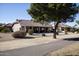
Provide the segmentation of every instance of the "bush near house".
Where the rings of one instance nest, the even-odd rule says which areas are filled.
[[[76,32],[79,33],[79,29],[77,29]]]
[[[44,32],[42,35],[42,36],[46,36]]]
[[[24,38],[26,36],[26,32],[24,31],[18,31],[16,32],[15,32],[11,35],[15,38]]]
[[[5,28],[1,27],[0,27],[0,32]]]
[[[5,33],[10,32],[12,31],[8,28],[4,27],[0,27],[0,32]]]
[[[31,29],[28,30],[29,35],[32,35],[33,34],[33,30]]]
[[[66,27],[64,28],[65,34],[68,34],[69,30],[68,31],[68,27]]]

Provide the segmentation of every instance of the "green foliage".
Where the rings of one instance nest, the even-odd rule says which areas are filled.
[[[54,32],[54,38],[56,38],[56,29],[58,28],[58,24],[61,22],[69,22],[74,21],[74,18],[75,16],[78,12],[78,6],[74,3],[35,3],[31,4],[31,6],[29,10],[28,11],[28,12],[32,17],[34,20],[35,21],[44,23],[45,20],[46,22],[55,21],[56,22]]]
[[[38,4],[39,3],[31,4],[31,8],[28,10],[28,12],[32,16],[32,18],[34,18],[34,21],[37,21],[38,22],[48,21],[47,19],[48,19],[48,15],[45,12],[47,12],[46,8],[47,9],[47,6],[48,4],[41,4],[41,3]],[[46,10],[46,11],[45,10]]]
[[[6,28],[0,31],[6,33],[7,32],[11,32],[10,29]]]
[[[29,35],[32,35],[33,34],[33,30],[31,29],[28,30]]]
[[[32,4],[31,5],[31,6],[29,10],[28,9],[28,13],[32,16],[33,19],[34,17],[35,21],[39,21],[38,22],[43,20],[46,21],[56,21],[57,22],[59,20],[64,21],[68,19],[70,20],[74,19],[74,16],[77,12],[78,14],[78,9],[76,8],[78,8],[76,4],[74,3],[34,3]]]
[[[26,32],[24,31],[18,31],[16,32],[15,32],[11,35],[15,38],[24,38],[26,36]]]
[[[5,27],[0,27],[0,33],[4,28]]]
[[[0,27],[0,32],[4,33],[9,32],[10,32],[12,31],[8,28],[4,27]]]
[[[79,29],[76,29],[75,32],[79,33]]]

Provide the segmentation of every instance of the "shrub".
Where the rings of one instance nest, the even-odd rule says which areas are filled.
[[[24,38],[26,36],[26,32],[24,31],[18,31],[16,32],[15,32],[11,35],[15,38]]]
[[[79,29],[77,29],[76,32],[79,33]]]
[[[33,30],[31,29],[28,30],[29,35],[32,35],[33,34]]]
[[[5,28],[0,31],[6,33],[6,32],[10,32],[12,31],[8,28]]]
[[[46,36],[44,32],[42,35],[42,36]]]
[[[4,27],[0,27],[0,32],[5,32],[3,33],[10,32],[12,31],[8,28]]]
[[[5,27],[0,27],[0,33],[4,28]]]

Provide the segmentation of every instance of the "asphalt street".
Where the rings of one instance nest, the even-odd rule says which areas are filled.
[[[79,41],[69,40],[60,40],[56,41],[54,42],[55,41],[47,43],[38,45],[31,46],[17,49],[5,51],[0,51],[0,56],[43,56],[47,54],[47,53],[51,51],[55,51],[64,47],[73,43],[79,42]]]

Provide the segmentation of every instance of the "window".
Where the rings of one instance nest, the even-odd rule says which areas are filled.
[[[24,26],[22,26],[20,30],[25,30]]]

